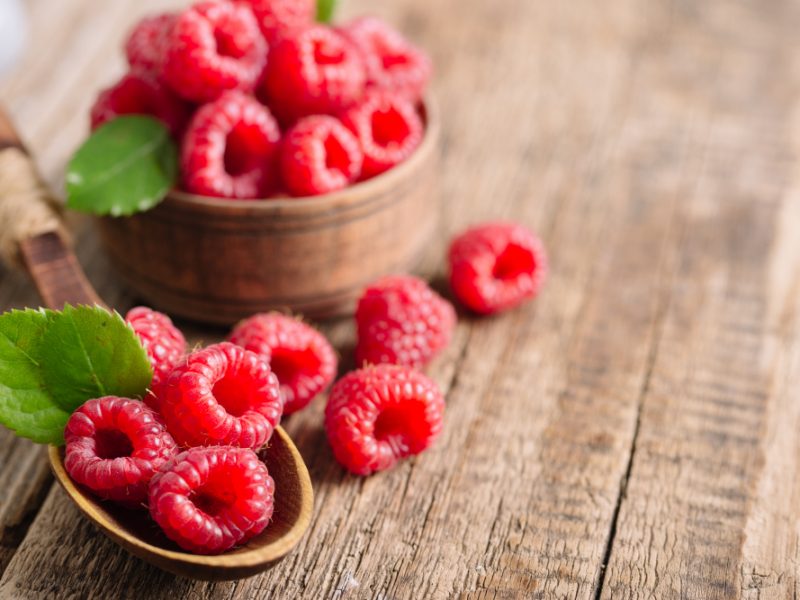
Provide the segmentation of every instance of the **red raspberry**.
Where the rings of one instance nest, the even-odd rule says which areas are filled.
[[[65,429],[65,468],[74,481],[89,488],[99,497],[116,501],[127,506],[136,507],[146,500],[149,481],[155,473],[176,451],[176,444],[157,414],[140,401],[110,396],[88,401],[71,414]]]
[[[279,381],[284,405],[283,414],[290,414],[303,408],[333,381],[337,368],[337,359],[333,349],[325,337],[315,329],[299,320],[276,313],[268,313],[253,316],[239,323],[230,334],[230,341],[261,356],[267,362]]]
[[[214,100],[227,90],[236,89],[251,91],[263,70],[266,60],[267,47],[252,13],[247,6],[225,1],[211,0],[197,3],[179,16],[172,29],[163,74],[164,79],[181,96],[194,102],[206,102]]]
[[[367,86],[403,95],[415,102],[421,99],[432,73],[432,64],[428,56],[412,44],[397,31],[380,19],[373,17],[363,17],[354,20],[342,27],[342,31],[354,44],[358,49],[364,62],[367,76]]]
[[[143,18],[130,33],[125,45],[126,56],[131,67],[157,77],[161,75],[164,60],[168,47],[170,34],[177,19],[176,13],[166,13],[150,17]]]
[[[364,475],[391,468],[399,459],[422,452],[429,447],[441,431],[445,402],[436,383],[417,371],[408,367],[393,365],[377,365],[351,372],[336,383],[331,391],[325,413],[325,425],[329,441],[337,460],[351,472]]]
[[[249,5],[267,42],[271,45],[275,44],[279,39],[310,25],[314,22],[316,3],[312,0],[241,0],[245,4]]]
[[[113,86],[100,92],[91,110],[91,125],[93,129],[121,115],[130,114],[150,115],[162,121],[176,138],[180,136],[189,118],[189,107],[170,91],[159,84],[156,80],[145,74],[132,72],[126,75]]]
[[[480,314],[495,313],[512,307],[537,294],[545,279],[548,267],[546,255],[543,245],[535,235],[520,225],[509,223],[491,223],[478,226],[463,233],[452,242],[449,252],[450,284],[454,294],[467,307]]]
[[[366,179],[383,172],[407,159],[419,145],[423,136],[423,123],[413,104],[402,96],[381,92],[370,92],[361,103],[345,112],[342,117],[342,121],[357,137],[364,155],[361,179]]]
[[[219,343],[190,354],[183,363],[173,370],[163,388],[159,406],[168,428],[181,446],[228,445],[258,449],[267,442],[281,417],[283,405],[278,381],[266,361],[254,353],[229,343]]]
[[[313,114],[336,114],[361,98],[364,89],[365,79],[364,67],[355,48],[344,36],[323,25],[313,25],[281,40],[271,49],[262,90],[268,102],[280,119],[286,122],[291,122],[301,117]]]
[[[186,354],[187,345],[184,336],[173,324],[168,315],[140,306],[131,309],[126,315],[125,319],[137,335],[149,358],[154,374],[150,387],[151,393],[145,397],[145,402],[152,408],[158,411],[158,398],[161,392],[161,387],[174,367],[180,363]]]
[[[280,131],[269,110],[254,99],[241,92],[228,92],[215,101],[200,108],[195,114],[184,136],[181,154],[183,184],[187,191],[203,195],[232,198],[262,198],[268,196],[274,186],[275,168],[279,146]]]
[[[359,300],[355,316],[358,330],[358,344],[356,350],[357,364],[371,364],[390,363],[420,368],[428,362],[449,343],[456,320],[455,312],[451,304],[429,288],[425,281],[409,275],[387,276],[376,281],[365,290]]]
[[[151,515],[169,537],[184,549],[197,554],[218,554],[250,539],[263,531],[269,523],[273,512],[274,482],[265,466],[251,449],[224,447],[193,448],[180,454],[165,464],[153,478],[149,489],[149,505]]]
[[[289,131],[284,139],[281,152],[281,172],[283,184],[293,196],[309,196],[323,194],[344,188],[357,179],[360,173],[363,157],[358,140],[337,118],[323,115],[304,117]]]

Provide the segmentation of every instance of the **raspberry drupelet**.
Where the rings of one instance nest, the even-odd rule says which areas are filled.
[[[547,257],[542,243],[531,231],[520,225],[512,223],[490,223],[477,226],[461,234],[452,242],[449,251],[450,285],[455,296],[468,308],[479,314],[491,314],[514,307],[538,293],[546,277],[548,266]]]
[[[138,507],[146,501],[148,485],[153,475],[177,450],[175,442],[158,415],[141,401],[109,396],[88,401],[72,413],[65,428],[65,468],[74,481],[89,488],[99,497],[115,501],[129,507]]]
[[[143,18],[130,33],[125,44],[125,51],[128,62],[132,68],[149,74],[156,78],[160,77],[163,69],[163,65],[167,50],[172,29],[177,19],[177,13],[166,13]]]
[[[359,300],[355,316],[358,335],[356,358],[358,364],[372,364],[387,363],[403,365],[419,368],[425,365],[449,343],[456,320],[455,312],[451,304],[433,291],[426,282],[416,277],[405,275],[395,275],[379,279],[366,288]]]
[[[251,449],[218,446],[193,448],[178,455],[162,467],[152,480],[149,491],[149,506],[151,515],[169,537],[185,550],[200,554],[218,554],[246,541],[264,530],[272,517],[274,498],[274,483],[266,467]]]
[[[284,404],[283,414],[290,414],[303,408],[332,382],[336,374],[337,366],[336,354],[327,339],[317,330],[297,319],[277,313],[256,314],[240,323],[234,328],[229,338],[231,342],[257,354],[267,361],[279,381]]]
[[[270,46],[274,44],[280,39],[314,23],[316,7],[314,0],[240,0],[251,8],[261,31]]]
[[[407,367],[392,365],[377,365],[351,372],[336,383],[331,391],[325,413],[325,429],[335,457],[342,465],[355,474],[366,475],[391,468],[402,458],[421,453],[430,446],[441,431],[445,404],[443,397],[436,383],[417,371]]]
[[[181,446],[226,445],[258,449],[269,440],[282,415],[283,405],[278,381],[265,360],[256,354],[230,343],[222,342],[194,352],[172,371],[162,389],[160,409],[169,430]]]

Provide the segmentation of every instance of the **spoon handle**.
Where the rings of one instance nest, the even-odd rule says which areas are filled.
[[[23,265],[30,275],[46,306],[60,310],[66,303],[76,304],[103,305],[102,301],[90,283],[68,243],[58,202],[52,197],[15,129],[6,111],[0,105],[0,255],[7,264]]]

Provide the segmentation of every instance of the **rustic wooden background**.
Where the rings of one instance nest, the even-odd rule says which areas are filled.
[[[800,5],[790,0],[500,0],[342,0],[344,17],[372,10],[388,18],[431,51],[438,67],[436,89],[445,117],[443,189],[446,216],[441,237],[431,246],[425,271],[439,281],[447,236],[471,222],[496,217],[516,218],[540,232],[552,256],[552,278],[538,301],[494,319],[461,319],[452,347],[430,370],[448,395],[445,435],[429,453],[369,480],[348,476],[334,463],[321,429],[323,401],[287,424],[308,464],[317,491],[315,522],[300,547],[273,571],[244,581],[210,584],[174,578],[130,557],[95,531],[52,483],[41,450],[0,431],[0,598],[507,598],[786,598],[798,595],[800,462],[800,180],[799,173]],[[92,93],[121,73],[123,32],[142,14],[182,3],[156,0],[29,0],[34,43],[16,72],[0,84],[0,91],[50,182],[59,187],[66,158],[85,134]],[[87,223],[75,220],[78,253],[93,282],[109,302],[123,310],[133,303],[103,256]],[[23,274],[1,271],[0,308],[38,305],[38,298]],[[353,348],[350,322],[324,326],[346,358]],[[194,328],[191,337],[213,342],[225,332]]]

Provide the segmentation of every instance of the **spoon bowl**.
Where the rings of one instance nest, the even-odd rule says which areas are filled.
[[[219,555],[208,556],[192,554],[182,550],[165,536],[145,511],[127,509],[99,499],[72,481],[65,469],[63,447],[49,446],[49,460],[54,476],[82,513],[114,541],[134,555],[159,568],[184,577],[205,580],[231,580],[250,576],[264,571],[275,564],[295,547],[309,526],[313,509],[313,492],[308,471],[297,449],[282,427],[277,427],[267,447],[259,451],[259,457],[266,465],[275,483],[274,513],[271,522],[263,532],[243,545]]]

